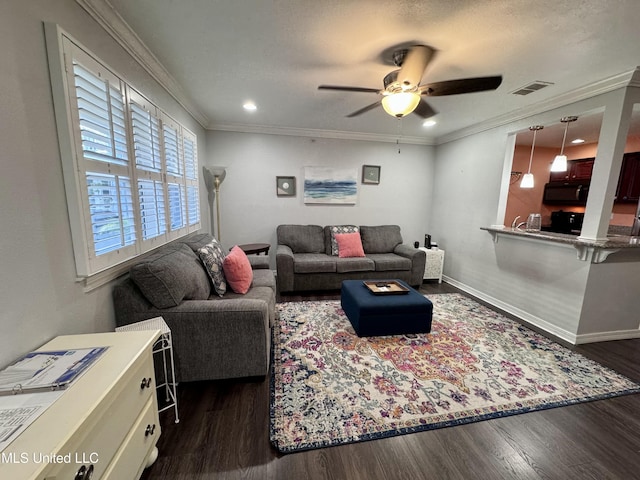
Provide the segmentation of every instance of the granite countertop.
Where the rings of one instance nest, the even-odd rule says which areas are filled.
[[[581,239],[575,235],[543,231],[528,231],[520,229],[516,229],[500,227],[482,227],[480,228],[494,234],[500,234],[547,241],[571,245],[578,247],[589,247],[601,249],[607,249],[640,248],[640,237],[636,236],[620,235],[615,234],[611,235],[605,240],[597,240]]]

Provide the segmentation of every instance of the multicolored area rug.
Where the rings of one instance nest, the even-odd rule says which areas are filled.
[[[538,334],[460,294],[440,294],[428,296],[435,306],[431,334],[358,338],[337,301],[278,303],[279,320],[274,329],[270,439],[276,449],[285,453],[375,439],[456,425],[627,394],[640,392],[640,385]]]

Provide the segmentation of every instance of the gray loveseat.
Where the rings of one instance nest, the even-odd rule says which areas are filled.
[[[404,244],[399,225],[359,226],[359,230],[365,257],[340,258],[332,252],[331,232],[336,230],[335,226],[301,225],[278,225],[277,230],[277,245],[276,258],[278,289],[282,292],[339,289],[343,280],[392,279],[400,279],[415,287],[422,283],[426,257],[425,252]],[[350,226],[336,226],[343,229]]]
[[[117,326],[133,323],[161,315],[171,330],[177,381],[182,382],[267,375],[269,369],[271,326],[275,318],[275,277],[268,264],[268,257],[249,256],[253,271],[253,281],[248,293],[241,295],[229,290],[221,298],[216,294],[196,251],[211,241],[210,234],[197,234],[184,240],[164,246],[131,268],[129,276],[113,287],[113,296]]]

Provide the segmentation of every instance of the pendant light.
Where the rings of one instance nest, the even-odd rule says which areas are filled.
[[[578,116],[569,116],[561,118],[561,122],[565,124],[565,128],[563,140],[560,154],[556,156],[551,166],[551,172],[562,172],[567,171],[567,158],[564,154],[564,149],[568,128],[569,123],[577,120]]]
[[[539,125],[529,127],[530,130],[533,131],[533,136],[532,145],[529,164],[528,173],[524,174],[521,181],[520,186],[522,188],[534,188],[534,177],[531,171],[532,162],[534,154],[535,143],[537,131],[542,129],[545,127]]]

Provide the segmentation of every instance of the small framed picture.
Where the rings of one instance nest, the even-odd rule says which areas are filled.
[[[380,184],[380,175],[381,167],[379,166],[367,165],[363,165],[362,178],[362,184]]]
[[[296,196],[296,176],[276,176],[277,192],[277,196],[287,197]]]

